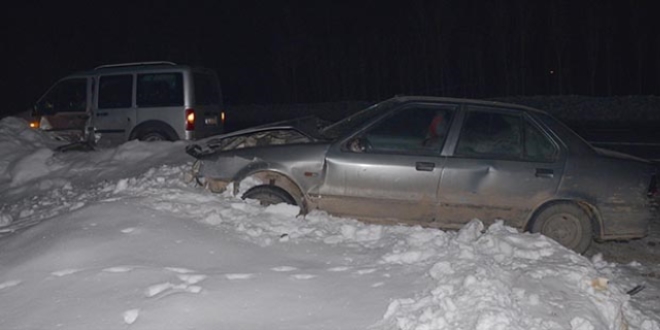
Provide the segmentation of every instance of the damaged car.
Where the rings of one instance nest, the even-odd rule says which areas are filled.
[[[476,217],[487,225],[497,220],[525,231],[539,232],[580,253],[584,252],[593,240],[617,240],[639,238],[647,234],[657,192],[656,169],[647,161],[630,156],[594,148],[562,123],[543,111],[523,106],[478,100],[405,96],[383,101],[332,124],[311,117],[276,123],[209,138],[187,146],[186,152],[198,159],[193,168],[193,175],[199,183],[214,192],[222,192],[231,186],[234,194],[239,194],[242,181],[251,185],[240,197],[259,200],[263,204],[287,203],[299,206],[302,214],[318,209],[333,214],[383,224],[404,224],[455,230]]]

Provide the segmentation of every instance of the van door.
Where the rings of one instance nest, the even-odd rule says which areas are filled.
[[[40,129],[47,131],[51,131],[55,136],[61,139],[72,142],[79,141],[83,138],[86,124],[89,118],[91,99],[91,79],[83,77],[63,79],[50,88],[39,100],[35,106],[33,114],[39,122]]]
[[[198,118],[195,122],[194,129],[194,135],[190,138],[198,139],[222,133],[224,132],[224,119],[221,93],[218,78],[214,73],[208,72],[193,72],[194,98],[194,109]]]
[[[99,145],[104,146],[121,144],[127,140],[127,135],[133,125],[136,110],[134,106],[133,92],[134,78],[132,74],[121,74],[119,75],[105,75],[99,77],[96,109],[94,116],[94,123]]]
[[[153,72],[137,74],[136,93],[136,101],[137,117],[135,122],[138,126],[132,137],[142,140],[148,141],[167,140],[177,140],[183,136],[185,122],[184,85],[183,74],[180,72]]]

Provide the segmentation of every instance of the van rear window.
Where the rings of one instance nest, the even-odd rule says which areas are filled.
[[[195,103],[198,105],[216,105],[220,104],[220,95],[218,83],[217,79],[214,75],[201,73],[194,73],[193,75],[195,91]]]
[[[183,78],[181,73],[153,73],[151,74],[139,74],[137,77],[137,89],[136,102],[138,107],[156,107],[179,106],[183,106],[184,101],[183,86]]]

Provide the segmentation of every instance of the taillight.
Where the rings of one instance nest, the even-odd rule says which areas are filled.
[[[186,128],[184,129],[191,131],[195,129],[195,114],[194,109],[186,109],[185,112]]]
[[[226,117],[225,118],[225,113],[223,110],[220,115],[221,123],[223,123],[224,125],[225,121]]]
[[[31,128],[38,129],[39,127],[39,121],[35,120],[34,120],[30,122],[29,125]]]

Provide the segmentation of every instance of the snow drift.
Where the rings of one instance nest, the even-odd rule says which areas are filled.
[[[88,152],[57,153],[51,149],[59,143],[29,128],[21,120],[6,117],[0,124],[0,329],[118,329],[418,329],[574,329],[660,330],[660,311],[656,310],[658,289],[652,281],[640,295],[632,297],[624,293],[640,279],[623,270],[644,265],[615,265],[600,258],[586,259],[537,234],[521,233],[498,222],[486,228],[476,219],[457,232],[408,227],[370,225],[317,212],[298,218],[298,208],[287,205],[261,206],[257,203],[204,191],[183,179],[193,160],[184,153],[185,142],[153,143],[129,142],[117,148]]]

